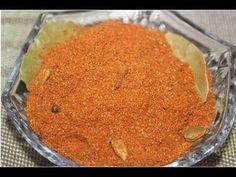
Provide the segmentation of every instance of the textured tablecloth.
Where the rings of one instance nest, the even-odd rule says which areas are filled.
[[[30,31],[38,16],[43,11],[2,11],[1,26],[2,33],[1,35],[2,41],[1,51],[2,49],[1,64],[1,89],[5,84],[8,76],[19,52],[22,45]],[[31,148],[28,144],[18,133],[15,128],[7,117],[7,115],[3,107],[1,105],[1,166],[52,166],[54,165],[44,158]],[[181,11],[179,12],[208,31],[217,35],[231,43],[236,45],[236,11]],[[225,143],[218,151],[196,165],[205,166],[236,166],[236,122],[230,135]]]

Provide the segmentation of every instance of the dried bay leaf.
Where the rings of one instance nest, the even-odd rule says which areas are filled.
[[[207,127],[205,126],[194,126],[196,127],[191,127],[184,131],[184,138],[188,141],[195,141],[200,138],[206,133],[207,129]]]
[[[20,78],[26,85],[27,89],[29,89],[29,86],[31,82],[33,77],[39,69],[42,63],[42,62],[39,56],[30,54],[31,53],[26,53],[28,54],[24,55],[22,65],[21,63],[20,74]]]
[[[75,34],[80,31],[81,27],[77,25],[72,22],[58,21],[47,21],[49,22],[45,22],[45,23],[36,36],[34,40],[30,45],[26,53],[23,57],[22,63],[20,69],[20,79],[25,83],[28,91],[33,78],[37,72],[40,68],[42,63],[42,56],[45,56],[50,48],[54,46],[56,43],[64,40]]]
[[[202,102],[204,102],[207,100],[207,96],[209,91],[209,85],[207,75],[207,70],[205,60],[203,55],[199,49],[193,44],[189,41],[183,37],[174,33],[168,32],[164,35],[167,41],[170,45],[174,56],[184,62],[188,63],[193,73],[194,78],[196,87],[196,89],[200,97]]]
[[[127,158],[128,153],[127,150],[126,146],[123,141],[122,139],[112,139],[111,141],[111,145],[114,151],[121,159],[125,161]]]

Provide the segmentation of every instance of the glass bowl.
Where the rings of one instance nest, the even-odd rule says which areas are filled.
[[[201,139],[194,144],[183,156],[168,164],[166,166],[172,167],[179,166],[191,166],[208,156],[219,148],[225,141],[232,127],[236,114],[236,47],[212,34],[209,33],[204,30],[183,17],[176,12],[172,11],[161,11],[157,10],[151,11],[138,10],[122,11],[117,11],[108,10],[104,11],[69,11],[42,13],[38,18],[23,46],[19,54],[2,94],[2,102],[11,120],[19,132],[36,151],[53,163],[59,166],[80,166],[80,165],[62,156],[46,146],[41,141],[28,125],[27,117],[24,109],[27,99],[28,92],[24,84],[19,78],[19,71],[22,61],[22,57],[26,52],[30,44],[46,20],[59,20],[72,21],[78,24],[85,25],[93,25],[108,19],[114,19],[122,21],[126,23],[131,23],[140,24],[148,28],[158,29],[163,32],[170,31],[183,35],[185,37],[195,44],[204,53],[207,65],[213,76],[213,86],[217,100],[216,115],[209,129],[209,132]]]

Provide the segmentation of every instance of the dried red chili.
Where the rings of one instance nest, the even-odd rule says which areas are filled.
[[[140,165],[163,165],[176,159],[193,144],[184,139],[183,134],[187,127],[193,127],[199,125],[209,125],[214,115],[214,95],[211,89],[206,102],[202,103],[195,89],[193,76],[189,66],[174,57],[169,46],[161,32],[147,29],[139,25],[125,24],[115,21],[107,21],[93,27],[84,28],[79,34],[59,43],[51,49],[43,59],[43,64],[31,86],[27,106],[27,112],[30,124],[34,131],[40,135],[44,143],[61,154],[83,165],[117,165],[121,166]],[[111,145],[112,139],[119,139],[119,147],[124,149],[114,151]],[[44,77],[44,70],[50,70],[50,75],[44,83],[41,82]],[[56,114],[51,111],[52,105],[60,106],[60,111]]]

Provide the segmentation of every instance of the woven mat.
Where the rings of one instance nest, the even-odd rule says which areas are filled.
[[[1,61],[1,89],[5,84],[8,76],[14,63],[19,50],[30,31],[38,16],[43,11],[2,11],[1,23],[2,35],[1,34],[2,42],[1,48],[2,52]],[[10,121],[3,107],[1,105],[1,166],[52,166],[54,165],[44,158],[28,145],[28,144],[18,133]],[[208,31],[217,35],[235,45],[236,45],[236,37],[235,33],[236,29],[236,11],[181,11],[180,13],[204,28]],[[197,166],[236,166],[236,123],[235,123],[232,131],[224,144],[218,151],[197,164]]]

